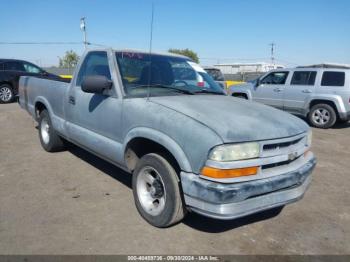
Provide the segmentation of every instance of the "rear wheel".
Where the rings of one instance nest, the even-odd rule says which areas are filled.
[[[7,84],[3,84],[1,85],[0,86],[0,103],[10,103],[14,101],[14,95],[13,90],[11,86]]]
[[[54,129],[53,129],[51,120],[49,114],[47,110],[43,110],[40,114],[39,119],[39,137],[42,147],[48,152],[54,152],[61,151],[64,147],[64,145],[63,141]]]
[[[140,215],[150,224],[157,227],[168,227],[182,220],[186,212],[183,202],[178,178],[176,172],[166,159],[157,154],[152,153],[144,156],[140,159],[134,171],[132,184],[135,204]]]
[[[336,112],[333,107],[327,104],[317,104],[312,107],[308,116],[310,124],[315,127],[320,128],[326,129],[331,127],[335,124],[337,120],[337,116]]]

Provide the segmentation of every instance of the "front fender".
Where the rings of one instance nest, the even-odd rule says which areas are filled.
[[[252,100],[252,94],[251,90],[244,88],[235,86],[231,86],[233,87],[230,87],[229,94],[231,96],[234,94],[243,94],[247,95],[248,99],[248,100]]]
[[[178,163],[182,171],[188,172],[192,172],[192,168],[188,159],[186,155],[178,143],[168,136],[161,132],[151,128],[143,127],[137,127],[130,130],[127,134],[124,140],[123,145],[123,152],[125,152],[127,146],[130,141],[134,138],[145,138],[153,141],[163,146],[174,156]]]

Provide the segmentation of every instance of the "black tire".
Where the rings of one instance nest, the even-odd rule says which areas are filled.
[[[11,86],[8,84],[1,84],[0,87],[0,102],[1,104],[12,103],[15,99],[15,97],[12,86]]]
[[[133,174],[132,182],[133,192],[136,207],[141,216],[149,223],[154,226],[162,228],[164,227],[168,227],[182,220],[186,214],[186,210],[184,204],[180,187],[180,182],[175,170],[174,169],[165,158],[157,154],[152,153],[144,156],[139,160]],[[143,179],[145,169],[153,169],[157,172],[155,175],[157,181],[161,183],[163,190],[158,190],[164,195],[158,197],[164,197],[164,204],[159,214],[150,214],[143,205],[144,205],[145,201],[139,198],[142,186],[144,182]],[[147,201],[146,202],[153,204],[155,202]],[[151,194],[152,189],[147,192]],[[154,181],[152,185],[153,188]]]
[[[327,104],[315,104],[311,109],[308,115],[308,119],[310,124],[315,127],[325,129],[332,127],[336,123],[337,119],[337,114],[334,108],[331,106]],[[320,113],[322,113],[322,111],[324,116],[320,116]]]
[[[56,152],[60,151],[64,149],[64,142],[54,129],[53,129],[51,120],[49,114],[47,110],[43,110],[40,114],[38,123],[39,123],[38,129],[39,133],[39,137],[42,147],[48,152]]]

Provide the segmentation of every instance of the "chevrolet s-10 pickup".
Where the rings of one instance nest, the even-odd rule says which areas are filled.
[[[188,211],[219,219],[233,219],[269,209],[279,208],[302,198],[310,183],[312,171],[317,163],[310,149],[312,136],[310,128],[305,122],[290,114],[268,106],[225,95],[223,90],[202,68],[187,57],[165,53],[153,53],[129,50],[96,49],[86,51],[78,65],[70,83],[27,76],[21,77],[19,85],[19,102],[21,107],[29,112],[38,123],[39,136],[42,147],[50,153],[64,149],[66,141],[75,144],[129,172],[132,176],[132,186],[136,207],[142,217],[154,227],[167,227],[181,221]]]

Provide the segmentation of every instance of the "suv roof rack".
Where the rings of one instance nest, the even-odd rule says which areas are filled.
[[[303,66],[299,66],[296,68],[327,68],[344,69],[350,69],[350,65],[348,64],[344,64],[328,63],[321,63],[323,64],[318,64]]]

